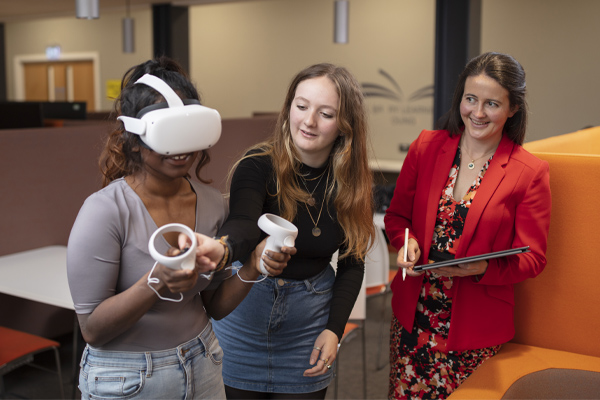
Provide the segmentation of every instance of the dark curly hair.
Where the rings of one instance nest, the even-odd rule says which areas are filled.
[[[200,96],[183,68],[175,61],[167,57],[159,57],[130,68],[124,75],[121,84],[121,92],[114,104],[113,117],[122,116],[136,117],[139,111],[145,107],[164,100],[163,96],[151,87],[141,84],[136,85],[135,82],[145,74],[151,74],[163,80],[183,99],[194,99],[200,101]],[[125,131],[122,122],[118,121],[113,131],[109,134],[100,157],[99,165],[103,178],[103,186],[107,185],[114,180],[134,173],[140,170],[143,163],[139,149],[143,144],[139,136]],[[200,171],[210,160],[209,153],[205,150],[200,152],[199,158],[195,171],[195,176],[201,181],[208,184],[212,181],[200,178]]]

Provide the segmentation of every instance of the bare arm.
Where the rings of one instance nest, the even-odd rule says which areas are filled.
[[[258,280],[261,274],[259,268],[261,257],[266,241],[265,238],[255,249],[247,261],[238,272],[238,277],[233,276],[223,281],[219,287],[215,290],[209,291],[204,291],[201,293],[205,307],[210,316],[217,320],[225,317],[239,305],[248,293],[253,285],[253,282],[243,282],[240,277],[247,281],[253,281]],[[263,258],[267,270],[271,276],[277,276],[283,271],[292,255],[296,253],[296,248],[292,247],[283,247],[281,253],[268,251]]]

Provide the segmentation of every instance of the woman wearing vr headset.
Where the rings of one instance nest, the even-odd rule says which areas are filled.
[[[198,145],[176,155],[166,155],[152,149],[139,137],[120,126],[109,135],[101,157],[104,188],[90,196],[81,208],[69,238],[67,263],[69,283],[83,337],[88,344],[82,355],[79,385],[83,398],[133,398],[154,399],[177,398],[225,398],[221,372],[222,350],[213,332],[208,314],[218,319],[230,312],[248,292],[250,285],[238,279],[225,279],[232,276],[224,268],[229,250],[223,242],[212,238],[227,217],[227,207],[222,195],[199,176],[201,171],[209,161],[209,155]],[[165,57],[135,66],[125,73],[119,98],[115,101],[115,111],[129,129],[141,123],[142,114],[165,107],[157,104],[178,96],[187,104],[198,103],[199,95],[179,65]],[[154,261],[148,250],[150,238],[159,227],[176,222],[196,230],[199,243],[195,267],[191,269],[171,269]],[[264,243],[252,255],[238,273],[251,281],[259,276],[258,264]],[[170,248],[173,256],[185,250],[186,241],[179,238],[177,232],[169,232],[159,240],[163,249]],[[281,272],[290,256],[282,253],[273,253],[264,260],[270,273],[276,275]],[[153,76],[149,79],[170,86],[161,91],[139,81],[148,74]],[[198,180],[191,180],[188,172],[197,160],[195,175]],[[178,133],[165,131],[151,134],[175,137]],[[177,113],[166,112],[168,119]]]
[[[270,139],[251,148],[237,164],[232,179],[230,191],[230,215],[218,235],[228,235],[233,260],[244,260],[264,235],[257,226],[257,221],[263,213],[277,214],[298,226],[298,236],[295,242],[297,251],[282,274],[275,278],[271,276],[255,284],[246,298],[229,316],[213,324],[224,351],[223,375],[228,399],[323,398],[333,377],[332,365],[336,358],[338,345],[363,281],[364,261],[370,238],[374,237],[372,193],[373,182],[367,159],[367,126],[363,95],[356,79],[344,68],[328,64],[318,64],[304,69],[292,81],[274,131]],[[330,263],[333,254],[339,250],[337,275]]]

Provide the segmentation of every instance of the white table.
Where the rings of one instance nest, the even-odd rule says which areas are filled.
[[[0,257],[0,292],[14,296],[72,310],[74,307],[68,284],[66,264],[66,246],[50,246],[7,255]]]

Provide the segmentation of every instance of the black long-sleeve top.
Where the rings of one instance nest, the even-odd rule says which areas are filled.
[[[233,175],[230,193],[230,212],[227,220],[219,231],[218,236],[227,235],[231,250],[231,261],[239,260],[243,262],[266,235],[257,225],[258,218],[264,213],[281,214],[275,195],[276,191],[276,180],[271,159],[267,156],[255,156],[242,160]],[[316,203],[313,207],[309,206],[310,214],[305,203],[299,203],[296,217],[292,222],[298,227],[298,236],[295,242],[297,252],[289,261],[279,278],[302,280],[312,277],[323,271],[330,263],[333,254],[339,249],[341,255],[345,250],[343,246],[343,231],[336,218],[336,211],[332,204],[325,204],[319,218],[319,212],[324,198],[328,175],[325,167],[315,169],[302,164],[300,173],[307,174],[304,178],[309,193],[313,193]],[[341,339],[344,329],[361,287],[364,273],[364,262],[354,257],[346,257],[338,262],[329,318],[326,328],[334,332]],[[317,220],[322,235],[316,237],[311,234]],[[329,182],[334,179],[330,175]]]

